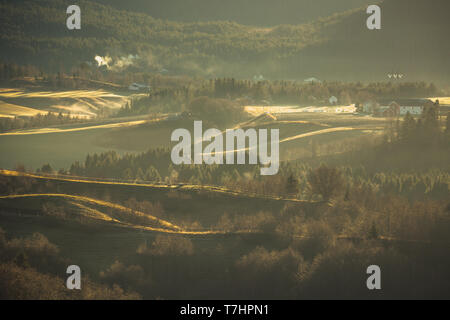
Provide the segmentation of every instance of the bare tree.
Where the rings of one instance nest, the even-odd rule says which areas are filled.
[[[309,191],[313,194],[320,195],[323,199],[327,201],[336,196],[340,194],[344,189],[345,184],[341,173],[339,169],[335,168],[330,168],[323,164],[321,166],[315,169],[310,171],[308,175],[308,179]]]

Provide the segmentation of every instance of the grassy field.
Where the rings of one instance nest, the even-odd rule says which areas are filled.
[[[437,236],[433,243],[420,237],[409,239],[380,235],[375,239],[348,234],[352,229],[343,228],[345,224],[357,225],[384,214],[368,207],[366,212],[352,206],[350,202],[317,202],[256,196],[206,186],[148,185],[81,180],[76,177],[69,179],[41,177],[15,172],[1,171],[1,187],[16,185],[18,194],[0,195],[0,226],[7,234],[11,248],[28,238],[35,232],[42,234],[59,249],[59,256],[68,258],[57,272],[64,278],[64,265],[73,264],[81,266],[83,273],[95,281],[109,282],[102,274],[108,269],[114,283],[143,292],[145,298],[152,299],[158,297],[170,299],[189,298],[221,298],[242,297],[261,294],[253,288],[265,289],[271,296],[278,297],[287,284],[298,283],[293,277],[303,268],[319,278],[312,289],[306,284],[306,297],[314,293],[316,286],[320,286],[323,277],[338,278],[336,289],[343,283],[350,283],[343,292],[350,288],[351,295],[359,296],[358,289],[367,279],[352,280],[354,270],[364,270],[373,259],[380,262],[389,277],[387,294],[398,296],[397,286],[401,287],[411,276],[400,277],[411,268],[410,260],[429,254],[429,260],[420,258],[418,266],[427,261],[426,267],[440,276],[447,275],[446,262],[437,264],[433,261],[449,248],[448,233],[444,233],[448,220],[436,220],[444,226],[430,235],[446,234],[444,242]],[[419,226],[426,228],[430,221],[424,218],[411,226],[411,218],[419,219],[406,210],[406,216],[393,207],[400,220],[392,219],[391,223],[410,232]],[[165,211],[151,209],[138,210],[127,201],[132,198],[159,204]],[[217,224],[226,213],[237,223],[255,227],[228,232],[227,223]],[[420,280],[420,285],[427,288],[429,274],[416,271],[413,276]],[[277,294],[273,296],[273,286],[278,285],[280,276],[283,281]],[[447,292],[445,282],[440,282],[439,292]],[[320,269],[308,269],[314,263],[320,264]],[[150,281],[143,282],[139,275],[145,274]],[[330,254],[317,255],[324,250],[329,250]],[[186,221],[196,222],[196,226],[185,224]],[[340,298],[334,291],[329,296]],[[362,218],[350,218],[354,213]],[[326,226],[331,223],[336,230]]]
[[[42,113],[42,111],[35,109],[4,102],[5,101],[0,101],[0,117],[8,117],[12,118],[18,116],[34,116],[38,114],[38,113]]]
[[[2,152],[2,156],[0,159],[0,167],[7,168],[13,168],[19,163],[23,163],[26,167],[36,169],[45,163],[49,163],[55,168],[65,168],[75,161],[83,161],[88,153],[101,152],[112,149],[96,145],[97,137],[103,133],[107,132],[115,129],[105,128],[99,128],[97,129],[80,131],[45,134],[15,135],[4,135],[0,136],[0,144]]]
[[[142,258],[136,252],[138,247],[144,243],[151,244],[159,233],[151,232],[143,232],[106,223],[98,224],[79,223],[72,220],[64,220],[37,214],[27,214],[7,213],[3,211],[0,215],[1,221],[0,226],[12,237],[26,237],[36,232],[44,234],[49,240],[60,248],[62,256],[69,257],[72,262],[83,267],[84,272],[96,278],[100,272],[106,269],[117,260],[132,264],[139,263]],[[218,246],[234,248],[236,256],[250,250],[256,245],[250,238],[242,242],[243,236],[217,234],[206,236],[183,236],[189,237],[199,254],[215,259],[210,255]]]
[[[431,99],[432,101],[439,100],[440,105],[450,105],[450,97],[432,97],[428,99]]]
[[[144,243],[152,243],[159,234],[174,234],[190,239],[196,248],[197,253],[211,255],[218,248],[233,248],[233,255],[227,258],[234,258],[259,244],[276,247],[279,243],[268,235],[263,236],[256,232],[245,230],[234,232],[226,232],[215,227],[220,217],[226,213],[242,217],[251,216],[260,211],[280,212],[287,203],[310,211],[324,204],[289,200],[257,197],[214,188],[191,186],[178,187],[174,186],[158,186],[104,182],[65,180],[8,175],[17,179],[27,179],[37,188],[44,187],[46,193],[31,193],[16,195],[0,196],[0,227],[7,231],[10,237],[24,237],[36,232],[44,234],[61,249],[61,253],[85,268],[89,273],[96,274],[110,266],[115,260],[126,261],[131,264],[140,260],[136,252],[137,248]],[[119,204],[131,198],[160,204],[164,209],[164,219],[158,218],[148,211],[142,212]],[[193,229],[184,225],[185,221],[197,221],[197,227]],[[100,200],[105,197],[115,200]],[[51,205],[52,210],[43,209]],[[59,193],[51,193],[55,189]],[[85,196],[81,194],[89,194],[93,196]]]
[[[41,166],[45,163],[50,163],[54,169],[67,168],[75,161],[83,161],[88,153],[114,150],[120,153],[129,152],[142,152],[152,148],[172,146],[176,143],[170,141],[171,133],[178,128],[185,128],[193,132],[193,120],[184,119],[171,121],[162,121],[144,122],[144,118],[119,119],[114,121],[101,120],[103,121],[84,124],[60,126],[8,133],[0,135],[0,145],[4,155],[0,160],[0,168],[13,168],[19,163],[23,163],[26,167],[36,168]],[[269,129],[280,129],[280,160],[290,160],[311,156],[312,141],[324,150],[339,143],[382,132],[387,120],[383,118],[338,114],[295,113],[278,115],[276,120],[266,119],[254,122],[247,122],[242,128]]]
[[[391,282],[402,288],[403,275],[411,264],[401,256],[390,256],[392,248],[411,259],[434,250],[436,258],[448,249],[448,241],[440,239],[448,219],[434,224],[427,220],[429,215],[408,216],[415,208],[400,199],[384,207],[384,198],[365,204],[356,186],[349,192],[350,200],[321,201],[317,198],[290,196],[285,193],[273,196],[242,191],[237,187],[210,186],[197,184],[141,183],[130,180],[97,180],[74,176],[46,176],[33,173],[2,170],[0,174],[0,227],[6,231],[11,246],[36,232],[41,233],[59,248],[61,257],[67,258],[64,263],[81,265],[84,273],[99,283],[117,283],[126,289],[130,287],[149,299],[260,297],[260,290],[265,290],[267,297],[280,297],[290,286],[302,288],[299,297],[309,297],[316,287],[297,278],[300,270],[305,270],[321,284],[323,277],[339,278],[332,288],[340,288],[340,282],[351,283],[348,287],[354,296],[359,297],[360,281],[348,276],[356,269],[365,271],[369,259],[380,259],[377,252],[385,254],[384,271],[395,265]],[[193,119],[141,121],[145,119],[129,118],[18,132],[0,135],[0,144],[7,155],[0,160],[10,166],[26,159],[36,167],[48,162],[55,168],[68,166],[75,160],[83,160],[86,154],[114,149],[120,153],[144,151],[150,148],[171,146],[170,135],[175,128],[186,128],[192,131]],[[351,145],[366,136],[379,135],[389,123],[388,119],[345,114],[303,112],[256,118],[235,127],[280,130],[281,160],[300,159],[316,159],[313,155],[315,148],[318,156],[345,152],[345,144]],[[425,267],[442,277],[447,269],[445,264],[435,270],[435,263],[430,263]],[[376,220],[376,240],[370,237]],[[397,297],[395,289],[388,288],[388,293]],[[442,208],[432,213],[443,217]],[[430,202],[430,211],[438,205]],[[421,286],[427,287],[428,281],[422,281]],[[248,279],[247,274],[256,274]]]
[[[280,211],[288,203],[294,205],[305,206],[309,202],[293,199],[287,199],[243,193],[221,187],[190,185],[178,185],[148,184],[125,182],[95,181],[76,178],[63,178],[43,177],[30,174],[24,174],[27,179],[37,179],[38,183],[48,185],[44,191],[50,194],[59,193],[64,195],[77,195],[81,196],[87,193],[112,199],[116,202],[123,202],[131,198],[141,201],[159,202],[163,206],[165,219],[176,225],[180,224],[176,221],[196,221],[200,222],[204,231],[208,230],[217,223],[220,217],[225,213],[239,214],[244,216],[253,214],[260,211],[269,210]],[[6,176],[19,177],[15,171],[1,171],[0,174]],[[39,195],[30,198],[39,199]],[[317,206],[316,202],[310,205]],[[209,210],[214,206],[214,211]],[[180,198],[183,201],[175,201]]]
[[[95,116],[102,108],[117,110],[129,100],[128,94],[120,94],[102,90],[80,90],[58,91],[37,91],[25,89],[5,88],[0,88],[0,101],[4,101],[0,105],[0,115],[4,114],[14,116],[21,116],[34,115],[38,113],[44,113],[51,112],[67,114],[70,113],[71,115],[90,118]]]

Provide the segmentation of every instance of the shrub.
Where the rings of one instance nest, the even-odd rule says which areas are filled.
[[[344,189],[345,183],[340,171],[336,168],[330,168],[323,164],[321,166],[315,169],[310,171],[307,178],[310,193],[314,195],[319,195],[326,201],[327,201],[341,193]]]
[[[155,240],[152,244],[150,248],[145,244],[140,245],[137,250],[137,254],[145,254],[162,256],[165,255],[171,255],[175,256],[180,255],[185,255],[189,256],[194,254],[194,246],[191,240],[185,237],[174,235],[158,235]]]
[[[291,248],[279,251],[275,250],[269,251],[263,247],[258,247],[246,255],[242,256],[236,263],[236,291],[242,295],[242,298],[275,299],[281,299],[289,297],[290,291],[294,285],[294,281],[299,265],[304,262],[302,256],[296,251]]]
[[[223,99],[215,99],[204,96],[196,98],[189,104],[188,109],[193,115],[193,116],[209,122],[213,125],[220,126],[218,127],[226,126],[240,120],[244,115],[243,108],[239,106],[235,103],[229,100]]]
[[[132,292],[127,292],[118,286],[109,287],[95,283],[85,277],[82,279],[82,290],[67,290],[64,280],[58,277],[51,275],[43,274],[31,268],[23,268],[11,263],[0,264],[0,300],[10,300],[8,299],[20,300],[24,299],[29,300],[54,300],[83,299],[116,300],[141,299],[139,294]]]
[[[100,278],[107,282],[108,284],[112,285],[117,284],[124,288],[129,287],[138,287],[144,285],[147,281],[146,282],[144,271],[142,267],[138,265],[125,266],[122,262],[116,261],[105,271],[100,272]]]
[[[230,217],[230,215],[226,213],[220,218],[216,229],[229,232],[238,231],[246,231],[255,232],[272,233],[275,231],[276,225],[276,220],[273,214],[269,212],[260,211],[258,213],[250,215],[235,215]]]
[[[335,244],[336,237],[332,229],[326,222],[322,221],[312,221],[306,225],[305,229],[305,233],[299,241],[294,244],[298,247],[304,256],[309,258],[321,253],[334,246]]]

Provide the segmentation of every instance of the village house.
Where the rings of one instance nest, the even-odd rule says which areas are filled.
[[[338,101],[337,97],[333,96],[332,95],[329,99],[329,103],[332,105],[336,105]]]
[[[136,83],[132,83],[128,88],[129,90],[136,91],[146,91],[150,90],[150,86],[149,86],[142,84]]]
[[[322,81],[314,77],[311,77],[303,80],[305,81],[303,82],[308,83],[322,83]]]
[[[372,101],[366,101],[362,106],[362,111],[363,113],[372,114],[376,113],[376,111],[379,106],[379,105],[376,101],[370,100]]]
[[[380,100],[377,102],[373,101],[369,101],[363,104],[363,113],[369,113],[380,116],[389,117],[404,116],[408,113],[412,115],[421,115],[425,106],[430,105],[436,105],[429,99],[390,99],[386,100]]]

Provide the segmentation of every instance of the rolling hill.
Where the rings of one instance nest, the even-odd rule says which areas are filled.
[[[85,118],[94,118],[100,113],[102,109],[112,110],[121,108],[128,100],[129,96],[103,90],[80,90],[60,91],[54,92],[34,90],[9,88],[4,88],[0,90],[0,115],[11,116],[9,117],[20,116],[33,116],[39,113],[44,114],[48,112],[68,114]]]
[[[228,213],[250,219],[263,210],[273,210],[277,212],[283,209],[286,205],[310,210],[327,205],[326,203],[242,192],[221,187],[202,185],[178,184],[167,185],[163,184],[137,183],[130,181],[120,181],[104,179],[92,179],[80,177],[46,176],[4,170],[0,170],[0,178],[4,181],[16,182],[20,183],[26,181],[32,188],[25,193],[0,196],[0,204],[4,212],[14,212],[19,214],[38,215],[45,203],[52,203],[60,210],[54,210],[57,214],[52,218],[75,221],[81,217],[102,224],[133,230],[190,235],[194,236],[227,234],[225,230],[216,227],[224,213]],[[155,207],[139,209],[130,207],[129,201],[132,197],[136,201],[149,201],[164,208],[163,213],[153,212]],[[200,227],[193,228],[184,224],[188,221],[195,221],[200,223]],[[248,233],[248,230],[236,230],[232,233]],[[39,192],[39,186],[45,186],[45,193]],[[215,208],[214,212],[210,212],[211,207]],[[107,198],[115,200],[104,200],[106,194]],[[85,195],[87,191],[89,196]]]

